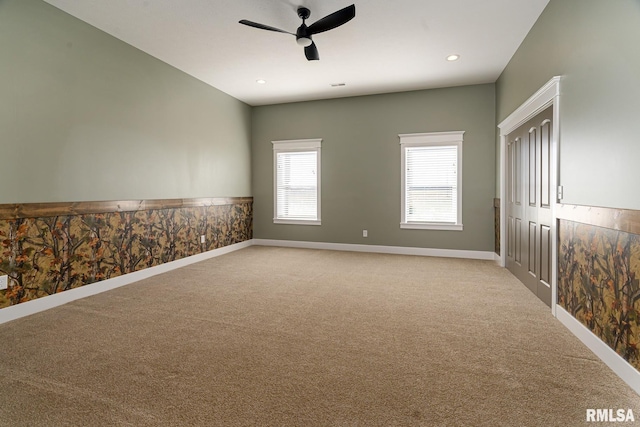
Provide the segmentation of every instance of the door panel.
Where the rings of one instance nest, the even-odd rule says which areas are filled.
[[[537,188],[536,187],[537,181],[535,178],[537,169],[536,166],[536,162],[537,158],[536,153],[537,143],[536,132],[537,128],[532,128],[529,132],[529,139],[528,137],[529,145],[529,178],[529,205],[535,207],[536,203]]]
[[[540,280],[544,282],[548,285],[550,284],[551,276],[551,258],[550,260],[551,248],[550,227],[543,225],[541,228],[541,261]]]
[[[550,208],[551,202],[551,190],[550,186],[551,180],[551,160],[550,156],[551,150],[551,140],[552,136],[551,131],[551,120],[544,120],[541,126],[541,186],[540,184],[541,192],[541,207]]]
[[[521,236],[522,222],[520,218],[516,218],[515,221],[515,262],[521,265],[522,263],[522,241]]]
[[[513,169],[514,165],[513,166],[514,154],[514,145],[509,141],[507,148],[507,193],[508,203],[513,204],[515,200],[514,197],[514,173]]]
[[[550,285],[551,269],[551,203],[552,199],[551,176],[552,108],[550,107],[524,124],[507,136],[507,189],[508,193],[507,210],[509,221],[507,229],[507,268],[547,305],[551,305],[551,289]]]
[[[507,244],[507,256],[512,259],[514,255],[513,251],[515,239],[515,221],[513,217],[509,215],[508,219]]]
[[[522,160],[522,152],[521,148],[522,142],[521,138],[516,138],[514,148],[514,179],[515,177],[514,186],[514,201],[516,205],[521,205],[521,194],[522,190],[521,186],[522,176],[522,170],[521,166]]]
[[[537,224],[533,222],[529,222],[529,234],[528,238],[529,244],[529,257],[528,272],[531,274],[536,275],[536,257],[537,253],[536,248],[536,234]]]

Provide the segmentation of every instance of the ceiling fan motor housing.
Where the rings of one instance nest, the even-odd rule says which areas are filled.
[[[300,18],[304,20],[308,19],[310,15],[310,11],[308,8],[304,7],[300,7],[297,9],[297,13]]]
[[[311,44],[311,36],[308,32],[306,24],[303,23],[297,30],[296,33],[296,40],[298,44],[303,46],[307,46]]]

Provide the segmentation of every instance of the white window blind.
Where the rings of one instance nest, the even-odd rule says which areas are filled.
[[[457,146],[424,146],[422,147],[408,147],[406,153],[406,187],[405,191],[406,203],[406,222],[412,222],[457,223]]]
[[[450,230],[462,230],[461,200],[461,182],[462,136],[464,132],[441,132],[435,133],[399,135],[402,153],[402,195],[401,228],[435,229]]]
[[[312,140],[273,141],[274,155],[274,223],[320,225],[320,147],[321,139]]]
[[[317,151],[309,152],[283,152],[277,154],[277,219],[317,220]]]

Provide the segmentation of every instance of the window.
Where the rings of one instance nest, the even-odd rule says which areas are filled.
[[[321,139],[308,139],[304,140],[273,141],[274,161],[274,223],[287,224],[321,225],[320,192]]]
[[[463,131],[446,132],[400,135],[402,172],[401,228],[418,229],[462,230],[461,185]]]

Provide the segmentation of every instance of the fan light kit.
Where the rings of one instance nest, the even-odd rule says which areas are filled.
[[[306,19],[308,19],[311,13],[309,9],[305,7],[298,7],[297,12],[298,16],[303,20],[302,25],[297,29],[295,34],[284,30],[246,20],[240,20],[239,23],[256,28],[271,31],[294,35],[298,45],[303,46],[307,60],[319,60],[319,56],[317,48],[312,39],[313,35],[327,31],[341,26],[355,17],[355,5],[351,5],[324,17],[309,26],[306,25]]]

